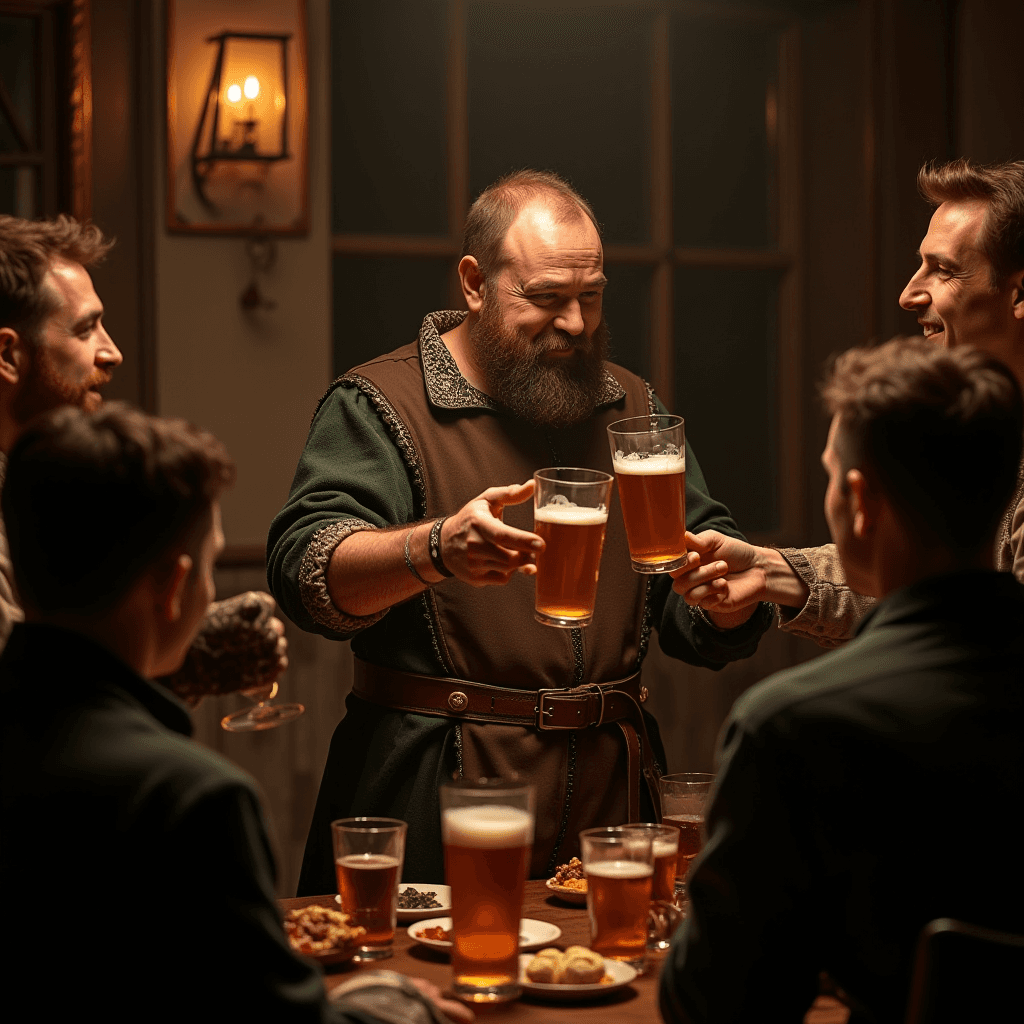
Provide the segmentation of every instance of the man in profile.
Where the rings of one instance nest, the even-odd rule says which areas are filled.
[[[3,479],[4,457],[28,422],[37,414],[69,404],[93,412],[103,401],[102,393],[123,358],[103,324],[104,308],[93,287],[88,269],[102,260],[113,244],[95,226],[82,224],[66,216],[36,222],[0,214],[0,486]],[[229,691],[274,681],[287,665],[282,623],[273,616],[273,600],[266,594],[251,592],[213,605],[181,669],[167,682],[180,695],[194,702],[205,694]],[[22,612],[12,581],[0,521],[0,646]],[[67,493],[62,500],[74,508],[75,495]]]
[[[921,264],[899,298],[902,308],[916,312],[925,337],[943,347],[975,346],[1004,361],[1024,388],[1024,160],[983,167],[962,159],[942,165],[923,167],[918,176],[919,190],[935,210],[919,253]],[[774,549],[757,547],[710,530],[694,541],[705,564],[695,571],[677,573],[676,589],[690,602],[708,610],[735,611],[758,601],[774,601],[780,608],[780,627],[832,648],[847,640],[871,602],[845,575],[833,544],[807,549]],[[995,565],[1024,583],[1024,465],[995,537]]]
[[[1020,386],[997,359],[972,347],[941,348],[921,339],[894,341],[875,349],[852,349],[839,358],[823,393],[833,420],[822,461],[829,475],[824,514],[848,581],[877,602],[845,647],[769,678],[737,700],[723,733],[717,784],[707,816],[707,842],[690,875],[691,914],[676,936],[661,978],[661,1009],[668,1024],[801,1019],[817,994],[819,973],[825,970],[871,1021],[903,1021],[916,937],[927,922],[945,916],[1014,933],[1024,931],[1017,815],[1024,789],[1024,589],[1011,574],[994,571],[993,542],[1018,478],[1024,421]]]
[[[188,708],[152,679],[177,670],[213,597],[213,566],[223,544],[218,498],[235,470],[217,439],[180,421],[159,420],[113,402],[92,414],[70,406],[46,415],[23,430],[11,450],[1,506],[9,528],[10,556],[26,619],[15,624],[0,661],[0,875],[9,927],[3,966],[36,1020],[72,1015],[111,1021],[375,1021],[374,1008],[390,1007],[389,1020],[442,1021],[406,981],[388,990],[381,978],[352,997],[360,1011],[329,1005],[317,968],[292,953],[275,904],[272,857],[253,780],[229,762],[192,741]]]

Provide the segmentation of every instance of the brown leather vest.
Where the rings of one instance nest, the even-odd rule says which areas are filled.
[[[543,626],[535,620],[533,579],[516,574],[506,586],[473,588],[451,579],[426,594],[435,644],[448,676],[524,690],[612,681],[635,673],[645,653],[650,624],[646,621],[647,578],[632,571],[617,494],[613,488],[593,624],[571,630]],[[488,487],[527,481],[537,469],[555,465],[587,467],[612,472],[606,427],[615,420],[652,411],[650,393],[642,379],[615,365],[606,366],[625,391],[624,398],[604,406],[580,426],[548,433],[498,411],[470,408],[442,409],[428,401],[418,341],[371,361],[346,374],[340,383],[357,386],[370,397],[407,463],[418,512],[426,519],[453,513]],[[518,775],[535,781],[538,802],[530,877],[542,877],[579,852],[578,830],[627,821],[627,757],[622,733],[614,724],[569,733],[467,721],[460,724],[460,762],[465,777]],[[505,522],[532,531],[532,501],[504,509]]]

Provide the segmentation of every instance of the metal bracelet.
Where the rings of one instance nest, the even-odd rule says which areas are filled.
[[[410,553],[410,541],[415,528],[407,532],[404,545],[404,556],[406,565],[411,574],[421,583],[425,586],[430,587],[431,585],[420,573],[416,568],[412,561]]]
[[[450,578],[455,575],[445,565],[441,553],[441,529],[448,516],[436,520],[430,532],[428,546],[431,561],[436,571],[446,578]]]

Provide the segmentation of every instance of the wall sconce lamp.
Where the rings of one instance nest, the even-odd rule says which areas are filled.
[[[217,165],[231,169],[240,177],[239,186],[261,190],[273,163],[288,159],[288,43],[292,34],[225,32],[207,37],[206,43],[218,43],[218,49],[191,150],[191,171],[196,191],[204,206],[212,213],[219,211],[206,190]]]

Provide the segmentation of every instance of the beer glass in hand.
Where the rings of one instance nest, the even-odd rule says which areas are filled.
[[[367,930],[353,959],[357,961],[376,960],[392,956],[397,914],[398,886],[401,877],[407,826],[405,822],[389,818],[356,817],[337,820],[331,823],[338,888],[342,910],[352,918],[351,923]]]
[[[659,780],[662,808],[662,824],[675,827],[679,832],[679,839],[676,875],[676,897],[685,897],[685,882],[690,863],[701,850],[704,839],[705,809],[715,776],[708,773],[682,773],[662,776]]]
[[[685,443],[683,418],[671,415],[649,415],[618,420],[608,427],[609,441],[633,569],[642,573],[666,572],[684,565],[686,557],[685,530]]]
[[[590,920],[591,948],[602,956],[626,962],[642,970],[646,963],[649,907],[654,867],[652,837],[641,830],[619,827],[590,829],[580,833],[582,862],[587,881],[587,907]]]
[[[486,1003],[514,1000],[522,993],[518,981],[519,929],[525,884],[534,834],[534,787],[495,780],[482,780],[477,784],[461,781],[443,784],[440,790],[442,835],[445,851],[445,875],[451,890],[453,932],[451,955],[454,993],[464,1001]]]
[[[647,948],[660,950],[668,948],[676,927],[683,917],[681,912],[675,905],[675,881],[679,831],[673,827],[654,823],[632,823],[623,827],[641,832],[649,836],[652,842],[653,869]]]
[[[276,681],[260,687],[248,688],[239,692],[254,702],[255,707],[242,709],[222,718],[220,724],[224,730],[233,732],[260,731],[271,729],[304,713],[304,705],[297,703],[276,704],[271,702],[278,692],[279,686]]]
[[[545,549],[536,555],[535,598],[535,617],[541,624],[569,628],[587,625],[592,621],[613,478],[604,472],[572,467],[539,469],[534,475],[534,530],[545,542]]]

